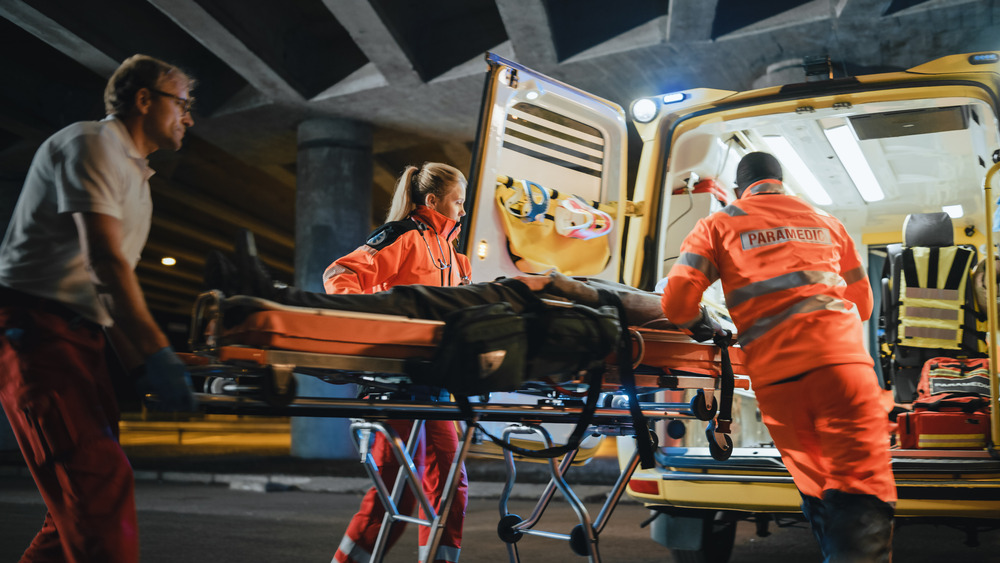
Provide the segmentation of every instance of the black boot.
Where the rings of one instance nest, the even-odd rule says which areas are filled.
[[[208,253],[206,257],[204,277],[204,285],[206,290],[220,290],[225,296],[230,296],[238,294],[240,290],[239,276],[238,271],[234,263],[219,251],[213,250]]]
[[[894,510],[892,506],[872,495],[852,494],[834,490],[826,490],[822,502],[826,518],[824,523],[821,544],[826,563],[891,563]]]
[[[269,272],[259,259],[253,233],[246,229],[242,229],[236,238],[235,251],[236,266],[239,278],[239,294],[270,299],[274,299],[274,283]]]

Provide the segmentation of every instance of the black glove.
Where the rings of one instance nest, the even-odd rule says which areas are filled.
[[[700,314],[697,320],[688,328],[693,339],[699,342],[703,342],[713,340],[716,334],[720,333],[722,330],[720,323],[713,317],[704,306],[700,306]]]
[[[150,408],[165,411],[193,411],[197,409],[197,402],[192,393],[191,379],[184,364],[169,345],[157,351],[146,359],[144,374],[140,376],[136,383],[137,388]]]

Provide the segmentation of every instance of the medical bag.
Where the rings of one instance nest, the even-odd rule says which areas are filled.
[[[984,448],[990,435],[988,358],[965,359],[937,357],[925,362],[917,388],[918,398],[914,401],[912,412],[900,414],[897,419],[900,448],[908,449],[918,448],[973,449]]]

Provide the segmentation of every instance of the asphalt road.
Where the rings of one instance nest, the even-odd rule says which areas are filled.
[[[232,489],[216,485],[140,482],[137,487],[142,557],[144,563],[193,562],[234,563],[329,562],[360,497],[356,495],[291,491],[263,493]],[[905,563],[948,562],[963,563],[1000,563],[1000,530],[981,534],[979,548],[963,546],[964,534],[947,527],[916,525],[900,527],[896,536],[895,561]],[[0,476],[0,562],[15,562],[41,524],[45,509],[29,478]],[[647,530],[638,527],[650,512],[636,503],[620,504],[600,537],[599,550],[604,562],[661,563],[672,561],[669,551],[651,541]],[[810,533],[804,528],[773,528],[767,538],[756,537],[751,523],[740,522],[731,563],[758,563],[820,561]],[[469,503],[462,557],[462,562],[508,561],[507,551],[495,533],[499,515],[496,500],[474,499]],[[521,561],[550,563],[587,561],[571,551],[565,541],[525,536],[518,544]],[[567,534],[577,522],[566,504],[556,501],[546,512],[538,528]],[[416,531],[410,529],[386,559],[387,563],[416,561]],[[523,516],[530,513],[533,505],[527,501],[511,501],[511,510]]]

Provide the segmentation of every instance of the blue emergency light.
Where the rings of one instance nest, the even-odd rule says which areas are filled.
[[[666,104],[676,103],[682,101],[686,98],[686,94],[682,92],[677,92],[673,93],[665,94],[662,99],[663,103]]]
[[[971,64],[975,65],[996,63],[1000,58],[1000,54],[994,53],[984,53],[980,54],[974,54],[969,56],[968,61]]]

